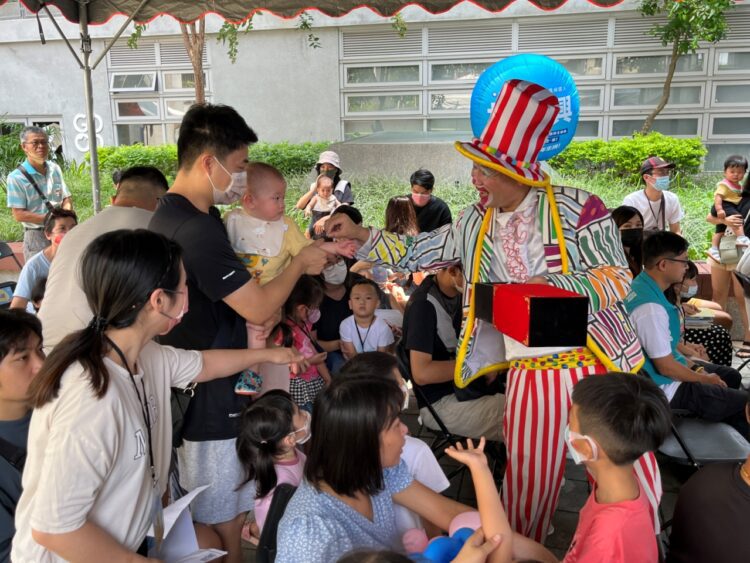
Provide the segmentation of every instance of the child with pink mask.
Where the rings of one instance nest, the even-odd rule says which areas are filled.
[[[224,217],[229,240],[235,252],[255,280],[263,286],[282,273],[294,257],[306,246],[316,243],[323,250],[331,254],[352,257],[356,251],[356,245],[351,242],[316,242],[306,239],[292,219],[285,215],[285,202],[286,182],[280,171],[274,167],[260,162],[252,162],[246,167],[247,183],[246,190],[241,199],[241,207],[232,210]],[[263,380],[255,367],[244,371],[235,388],[235,393],[242,395],[252,395],[259,392]],[[252,349],[265,349],[267,334],[263,327],[248,323],[248,347]]]
[[[55,207],[47,213],[43,227],[44,236],[50,241],[50,245],[40,252],[31,257],[21,270],[11,303],[10,308],[25,309],[31,313],[35,313],[30,304],[33,290],[39,280],[48,276],[51,264],[66,233],[78,224],[77,217],[74,211],[59,207]]]

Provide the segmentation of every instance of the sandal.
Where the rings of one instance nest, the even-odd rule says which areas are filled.
[[[744,341],[739,349],[734,352],[736,356],[741,359],[750,359],[750,341]]]

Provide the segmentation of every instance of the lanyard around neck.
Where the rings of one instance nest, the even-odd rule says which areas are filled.
[[[644,194],[646,197],[650,212],[656,223],[657,230],[666,230],[665,213],[665,198],[664,194],[661,194],[660,202],[659,207],[659,217],[654,212],[653,207],[651,201],[648,197],[644,189]],[[659,218],[661,218],[661,225],[659,219]]]
[[[360,328],[355,319],[355,327],[356,331],[361,347],[361,351],[365,353],[365,344],[369,335],[369,333],[375,321],[375,317],[371,322],[366,331],[364,339],[362,337],[360,332]]]
[[[153,486],[156,487],[157,481],[154,461],[152,441],[151,422],[150,412],[149,408],[147,395],[143,378],[141,380],[141,386],[143,393],[143,397],[140,393],[133,374],[122,350],[107,336],[105,336],[106,340],[121,360],[130,377],[132,383],[135,390],[146,426],[146,430],[148,442],[148,449],[150,468]]]

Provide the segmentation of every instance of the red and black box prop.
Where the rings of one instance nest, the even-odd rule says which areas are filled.
[[[566,290],[542,284],[506,284],[476,283],[475,288],[475,313],[477,317],[494,325],[497,330],[529,347],[585,347],[587,336],[588,312],[588,297]]]

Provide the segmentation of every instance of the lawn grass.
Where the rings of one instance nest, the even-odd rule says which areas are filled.
[[[693,259],[703,259],[709,244],[713,227],[706,222],[705,218],[712,202],[713,189],[721,174],[708,174],[689,178],[678,178],[674,190],[680,199],[686,215],[682,223],[683,234],[691,244],[690,254]],[[390,197],[409,193],[408,181],[384,177],[352,181],[357,208],[362,212],[365,224],[382,227],[385,208]],[[601,175],[594,177],[555,178],[555,183],[581,188],[599,195],[608,207],[613,208],[619,206],[626,195],[640,187]],[[91,216],[93,211],[90,176],[83,170],[70,170],[65,172],[65,180],[72,194],[75,209],[81,222]],[[437,183],[434,193],[447,202],[455,218],[459,211],[476,200],[476,194],[467,177],[467,182],[458,185]],[[294,209],[295,202],[309,186],[310,178],[306,176],[289,176],[286,201],[288,213],[303,229],[307,222],[301,211]],[[21,240],[23,234],[21,226],[13,220],[8,209],[4,207],[0,210],[0,240],[11,241]],[[102,205],[108,205],[113,191],[111,179],[102,176]]]

